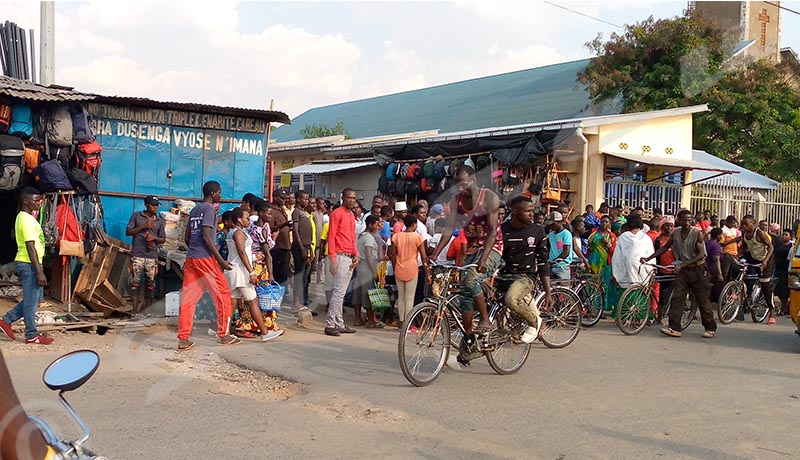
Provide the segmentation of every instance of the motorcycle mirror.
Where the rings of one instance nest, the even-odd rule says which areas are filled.
[[[79,350],[67,354],[57,359],[47,367],[43,375],[43,380],[46,386],[52,390],[57,391],[71,391],[78,388],[88,381],[99,367],[99,357],[96,352],[89,350]]]

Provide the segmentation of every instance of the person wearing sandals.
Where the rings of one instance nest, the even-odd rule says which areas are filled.
[[[416,216],[409,214],[403,218],[405,230],[392,236],[392,243],[389,249],[390,258],[394,268],[395,278],[398,290],[398,298],[396,304],[401,328],[406,314],[410,312],[414,305],[414,298],[417,283],[426,281],[419,279],[419,271],[417,265],[418,257],[421,258],[425,272],[429,276],[430,272],[427,263],[426,243],[422,236],[416,232],[418,221]]]
[[[245,229],[250,223],[248,214],[240,208],[236,208],[231,211],[230,218],[234,225],[227,234],[226,241],[228,252],[228,260],[232,267],[225,275],[229,285],[233,304],[243,299],[245,304],[249,309],[250,317],[261,333],[261,340],[266,341],[276,338],[282,334],[267,328],[258,303],[255,287],[258,283],[258,276],[253,267],[253,240],[250,235]]]
[[[273,210],[270,204],[262,200],[252,206],[257,215],[257,220],[251,223],[249,227],[245,229],[252,239],[253,267],[259,284],[273,281],[272,262],[270,251],[275,245],[268,222],[271,220]],[[259,334],[263,332],[254,320],[249,308],[242,308],[234,316],[234,324],[240,336],[250,338],[254,333]],[[269,335],[273,338],[282,335],[284,331],[278,326],[276,310],[260,312]]]
[[[215,181],[208,181],[203,186],[203,201],[192,209],[184,236],[184,240],[188,248],[184,270],[184,274],[178,323],[178,351],[191,350],[195,345],[189,338],[193,328],[195,310],[204,292],[208,290],[217,310],[217,340],[220,345],[231,345],[241,342],[237,337],[230,335],[231,309],[231,295],[223,271],[232,269],[230,263],[221,257],[215,243],[215,230],[217,225],[215,204],[219,204],[222,192],[220,184]]]
[[[362,257],[355,269],[355,285],[352,297],[355,315],[355,326],[365,326],[369,328],[384,328],[384,324],[377,320],[375,313],[372,309],[368,293],[378,278],[377,266],[380,261],[380,253],[375,236],[383,229],[383,224],[380,218],[370,214],[365,220],[366,230],[358,236],[357,243],[359,253]],[[361,306],[366,308],[366,323],[361,316]]]

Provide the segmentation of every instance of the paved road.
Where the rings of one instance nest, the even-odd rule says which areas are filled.
[[[156,328],[131,336],[139,346],[119,337],[96,337],[105,359],[101,372],[73,398],[95,431],[93,445],[114,458],[272,458],[279,459],[340,458],[509,459],[798,459],[797,422],[800,411],[800,342],[787,319],[781,318],[777,327],[747,323],[721,326],[716,340],[701,340],[702,326],[694,324],[681,339],[662,337],[654,327],[635,337],[623,336],[610,321],[582,332],[570,347],[554,351],[536,345],[526,366],[515,376],[497,376],[482,359],[465,372],[445,371],[431,387],[410,387],[400,372],[396,354],[397,330],[360,330],[354,335],[335,338],[312,332],[290,329],[285,336],[268,344],[252,343],[226,348],[215,346],[199,325],[194,335],[201,346],[191,355],[201,362],[208,353],[218,353],[231,362],[304,384],[301,392],[285,401],[271,401],[219,390],[195,374],[201,367],[157,372],[182,356],[163,347],[175,347],[174,333]],[[25,399],[48,398],[37,379],[50,354],[11,356],[11,362]]]

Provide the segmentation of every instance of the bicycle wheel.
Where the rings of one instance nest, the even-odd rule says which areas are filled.
[[[440,315],[437,305],[427,302],[423,302],[415,307],[405,318],[398,343],[398,355],[401,369],[406,379],[415,386],[424,386],[433,382],[441,371],[447,358],[450,347],[449,328],[444,314]]]
[[[763,292],[760,288],[760,285],[753,288],[759,290],[754,297],[751,307],[751,311],[750,311],[753,322],[761,323],[761,322],[765,321],[769,313],[769,309],[767,303],[767,301],[763,294]]]
[[[540,338],[543,344],[549,348],[561,348],[565,347],[574,341],[578,334],[581,326],[582,309],[580,299],[572,290],[562,287],[552,287],[551,292],[554,304],[551,309],[545,308],[543,297],[538,306],[541,314],[543,331]]]
[[[686,330],[691,324],[694,320],[697,315],[697,306],[696,302],[692,302],[691,299],[687,299],[687,301],[685,304],[683,314],[681,318],[681,331]]]
[[[736,317],[744,299],[741,286],[736,281],[731,281],[724,286],[720,294],[718,309],[718,316],[721,323],[727,325],[734,321]]]
[[[643,288],[639,287],[633,287],[625,290],[619,300],[615,322],[619,329],[626,335],[636,335],[646,326],[648,317],[649,307],[648,303],[649,297]]]
[[[582,304],[583,312],[581,324],[586,327],[591,327],[595,325],[600,321],[605,305],[605,294],[601,285],[592,279],[579,286],[576,292]]]
[[[515,373],[523,367],[529,355],[531,344],[523,343],[520,339],[528,324],[510,309],[499,305],[490,315],[493,325],[497,328],[489,336],[490,346],[494,346],[494,350],[486,352],[487,361],[493,370],[500,375],[506,375]]]

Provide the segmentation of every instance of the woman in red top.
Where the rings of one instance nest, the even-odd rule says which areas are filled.
[[[657,284],[659,290],[658,297],[658,306],[656,314],[656,322],[662,324],[670,305],[671,294],[673,290],[674,281],[662,281]],[[654,247],[656,251],[665,243],[672,238],[672,234],[674,230],[674,217],[670,216],[664,216],[660,221],[660,225],[661,233],[654,242]],[[664,266],[668,266],[673,265],[676,259],[671,248],[658,258],[658,264]],[[658,275],[672,275],[673,271],[669,270],[659,269]]]

